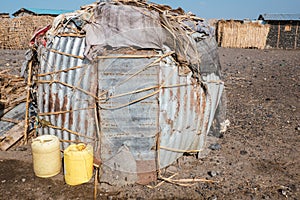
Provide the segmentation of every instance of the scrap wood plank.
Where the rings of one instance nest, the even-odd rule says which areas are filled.
[[[3,139],[0,143],[0,150],[5,151],[7,150],[17,142],[24,136],[24,128],[25,122],[23,121],[16,125],[4,134]]]

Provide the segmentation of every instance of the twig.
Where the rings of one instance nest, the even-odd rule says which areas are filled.
[[[100,59],[104,59],[119,58],[149,58],[156,57],[160,57],[160,55],[156,54],[152,55],[121,55],[117,56],[119,55],[107,56],[98,56],[95,58]]]
[[[18,124],[19,123],[23,120],[19,120],[7,118],[1,118],[1,121],[4,121]]]
[[[171,148],[166,147],[162,146],[160,146],[160,150],[161,149],[169,151],[177,152],[182,153],[196,153],[201,151],[203,150],[183,150]]]
[[[3,74],[8,72],[12,70],[13,69],[7,69],[2,71],[1,70],[0,74]]]
[[[37,114],[40,116],[55,115],[63,114],[67,113],[71,113],[75,111],[79,111],[84,110],[94,109],[96,107],[87,107],[89,108],[85,108],[73,110],[60,111],[54,112],[40,113]]]
[[[108,96],[110,97],[100,99],[100,100],[104,100],[116,98],[124,96],[133,94],[143,92],[154,89],[159,88],[158,84],[157,86],[153,86],[137,90],[132,91],[125,93],[118,94],[113,96]],[[193,85],[191,84],[175,84],[171,85],[162,86],[160,87],[164,89],[167,88],[179,87]]]
[[[156,185],[154,186],[146,185],[147,187],[153,189],[159,187],[167,181],[164,180],[162,181]],[[168,178],[172,178],[176,176],[177,175],[179,174],[177,173],[176,173],[172,175]]]
[[[28,64],[28,71],[27,88],[26,104],[25,117],[24,134],[24,144],[27,144],[27,135],[29,120],[29,110],[30,96],[31,82],[32,66],[32,59]]]
[[[161,176],[159,178],[167,182],[181,186],[187,187],[192,186],[199,182],[202,182],[215,183],[216,181],[204,179],[194,178],[196,179],[182,179],[174,180],[169,177],[170,178],[166,178]]]
[[[174,51],[169,51],[171,52],[168,52],[162,55],[160,55],[160,57],[152,62],[148,64],[142,69],[136,72],[126,79],[118,84],[117,86],[119,86],[131,79],[133,77],[144,71],[150,67],[154,66],[164,58],[169,56],[175,53]]]
[[[159,89],[154,92],[148,95],[145,95],[145,96],[138,99],[132,101],[125,104],[120,105],[120,106],[113,107],[107,108],[109,107],[102,107],[101,105],[101,109],[108,110],[113,110],[122,108],[130,105],[141,101],[155,95],[156,94],[160,92],[160,89]]]
[[[82,60],[85,58],[83,56],[79,56],[71,54],[70,54],[63,52],[62,52],[52,49],[49,50],[52,51],[52,52],[67,56],[77,58]]]
[[[81,134],[66,128],[62,127],[58,127],[51,124],[45,124],[45,123],[42,125],[48,126],[50,128],[57,129],[62,131],[66,131],[72,134],[76,135],[80,137],[84,137],[89,139],[94,140],[94,139],[95,138],[84,135]]]
[[[80,34],[72,33],[59,33],[57,34],[56,35],[56,36],[65,37],[84,37],[87,35],[83,34],[78,33]]]
[[[97,100],[99,100],[99,98],[93,94],[91,93],[90,92],[78,87],[65,83],[58,80],[50,80],[52,81],[44,80],[39,80],[36,82],[44,84],[50,84],[50,85],[54,83],[58,83],[65,86],[72,88],[73,90],[76,89],[88,95],[89,95]]]
[[[55,74],[63,72],[69,72],[67,71],[78,69],[84,67],[82,66],[76,66],[74,67],[62,70],[50,72],[42,74],[39,74],[36,76],[41,77],[49,75]]]

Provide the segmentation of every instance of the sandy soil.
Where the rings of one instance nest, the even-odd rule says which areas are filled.
[[[220,47],[219,51],[226,88],[227,116],[231,124],[227,132],[216,142],[222,147],[218,150],[211,150],[207,156],[199,159],[192,155],[188,155],[181,158],[168,169],[161,173],[166,177],[170,176],[170,170],[179,174],[174,178],[202,178],[215,181],[214,183],[199,182],[194,185],[186,187],[165,183],[154,189],[139,185],[131,185],[118,188],[101,187],[106,183],[102,183],[98,190],[97,199],[116,199],[120,198],[133,199],[208,199],[212,200],[227,199],[300,199],[300,92],[300,51],[286,50],[225,49]],[[0,199],[93,199],[93,179],[88,183],[77,186],[69,186],[64,182],[62,173],[54,177],[46,179],[36,177],[33,172],[30,147],[28,145],[14,148],[6,152],[0,152]],[[23,51],[0,51],[0,70],[8,66],[14,66],[13,71],[19,70]],[[151,186],[162,182],[158,181]]]

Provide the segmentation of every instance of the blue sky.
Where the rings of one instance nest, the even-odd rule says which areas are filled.
[[[201,17],[209,19],[211,18],[222,19],[256,19],[259,14],[268,13],[300,13],[300,0],[151,0],[154,2],[163,4],[167,4],[174,8],[181,7],[186,11],[190,11]],[[97,1],[95,0],[27,0],[0,0],[0,12],[7,12],[11,14],[23,7],[28,8],[60,9],[72,10],[78,9],[82,5],[88,4]]]

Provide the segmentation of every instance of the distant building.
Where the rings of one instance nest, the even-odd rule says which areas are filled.
[[[300,14],[261,14],[257,19],[262,20],[266,23],[270,25],[270,30],[267,39],[267,46],[274,48],[293,49],[300,49],[300,33],[299,26],[300,18]]]
[[[259,20],[251,20],[248,19],[244,20],[219,20],[217,24],[216,38],[219,46],[223,47],[232,48],[251,48],[264,49],[266,45],[266,42],[269,30],[269,25],[264,24]]]
[[[64,13],[73,12],[73,10],[61,10],[45,9],[27,8],[22,8],[12,14],[14,17],[31,16],[52,16],[54,17]]]
[[[10,18],[10,17],[9,13],[0,13],[0,18]]]

